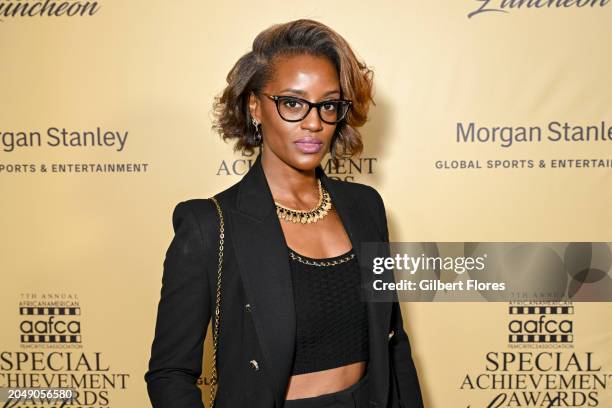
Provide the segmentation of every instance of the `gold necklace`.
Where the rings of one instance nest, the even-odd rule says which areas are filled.
[[[294,223],[312,223],[318,221],[327,215],[332,206],[331,198],[328,192],[322,187],[320,179],[317,179],[318,183],[319,199],[317,205],[311,209],[307,210],[302,210],[289,208],[275,201],[275,204],[278,217]]]

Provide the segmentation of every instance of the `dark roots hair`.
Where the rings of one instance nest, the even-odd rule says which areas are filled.
[[[373,97],[373,71],[357,58],[345,39],[326,25],[310,19],[301,19],[282,24],[274,25],[260,33],[254,40],[251,51],[241,57],[227,75],[227,85],[222,94],[216,98],[213,106],[214,122],[213,127],[222,137],[224,141],[235,139],[234,152],[239,151],[253,153],[255,147],[261,144],[254,139],[255,128],[252,124],[248,103],[251,92],[259,92],[273,75],[275,58],[305,54],[329,58],[337,70],[340,83],[342,97],[352,100],[352,106],[344,120],[338,124],[331,143],[331,155],[334,160],[360,154],[364,148],[358,128],[365,124],[370,103],[374,104]]]

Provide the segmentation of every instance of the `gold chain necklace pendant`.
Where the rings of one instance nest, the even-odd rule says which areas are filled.
[[[328,192],[324,189],[322,187],[320,179],[318,179],[319,200],[316,206],[308,210],[301,210],[289,208],[275,201],[276,210],[279,218],[295,223],[301,223],[303,224],[316,222],[327,215],[332,206],[331,198]]]

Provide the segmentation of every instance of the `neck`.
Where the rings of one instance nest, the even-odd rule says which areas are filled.
[[[296,168],[284,162],[277,156],[270,152],[261,151],[261,164],[273,197],[275,201],[285,204],[286,203],[290,205],[303,203],[318,202],[318,185],[316,175],[316,168],[304,170]]]

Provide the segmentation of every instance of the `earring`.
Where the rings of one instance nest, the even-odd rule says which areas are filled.
[[[257,145],[258,145],[261,143],[262,139],[262,135],[260,127],[261,126],[253,117],[252,120],[252,124],[254,125],[255,129],[254,139]]]

